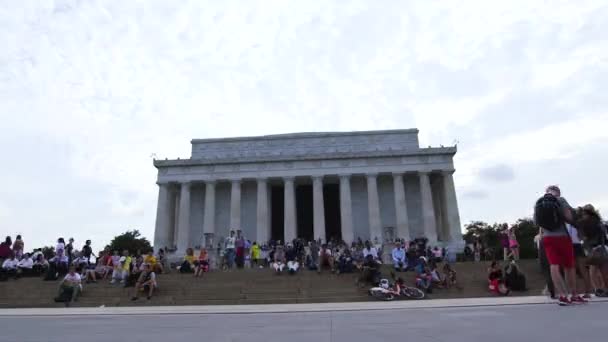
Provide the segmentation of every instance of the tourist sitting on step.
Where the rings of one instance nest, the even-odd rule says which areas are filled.
[[[152,268],[150,264],[144,264],[144,270],[141,274],[135,285],[135,291],[134,295],[131,299],[134,301],[138,299],[139,292],[143,292],[147,294],[147,299],[150,300],[152,296],[154,291],[158,286],[156,280],[156,275]]]
[[[282,244],[281,246],[280,244],[276,246],[276,249],[273,254],[274,260],[273,264],[272,265],[276,273],[278,274],[282,273],[286,263],[284,250]]]
[[[163,265],[159,262],[157,261],[158,259],[154,256],[153,251],[154,250],[150,250],[146,256],[144,258],[144,262],[145,264],[149,264],[154,272],[163,273],[164,273],[164,269]]]
[[[310,270],[318,270],[319,268],[319,260],[320,250],[319,246],[316,241],[315,242],[314,240],[310,242],[309,249],[309,253],[307,259],[307,268]]]
[[[107,259],[105,259],[105,251],[100,251],[98,255],[97,261],[95,267],[92,269],[87,269],[85,275],[84,279],[87,283],[91,282],[96,283],[98,278],[102,280],[105,274],[106,268],[105,263]]]
[[[46,273],[48,271],[49,267],[49,263],[46,259],[44,255],[45,254],[39,253],[41,254],[37,254],[36,258],[34,259],[33,270],[34,274],[38,275],[42,275]]]
[[[209,264],[208,253],[206,249],[207,248],[202,248],[199,255],[198,259],[195,263],[194,274],[195,277],[199,277],[201,276],[209,270]]]
[[[285,257],[287,264],[287,269],[289,273],[289,274],[293,275],[294,274],[298,271],[299,267],[299,263],[297,260],[297,253],[295,249],[292,244],[288,244],[285,253]]]
[[[352,273],[355,267],[353,259],[351,255],[351,253],[350,249],[346,248],[340,255],[340,256],[337,261],[337,273],[339,274],[348,273]]]
[[[17,266],[17,276],[30,276],[34,275],[33,267],[34,263],[32,259],[31,258],[29,253],[25,253],[22,258],[19,262]]]
[[[405,251],[402,247],[401,242],[397,242],[394,247],[391,254],[392,254],[392,258],[394,269],[399,272],[405,271],[407,268],[407,261]]]
[[[69,260],[66,254],[57,254],[49,260],[49,268],[45,280],[57,280],[59,276],[62,276],[68,273],[68,264]]]
[[[180,273],[194,273],[195,265],[195,259],[194,252],[192,248],[187,248],[186,250],[186,254],[181,264],[178,269]]]
[[[82,290],[81,276],[76,271],[74,266],[71,266],[68,273],[60,284],[57,297],[55,299],[56,302],[64,302],[67,307],[73,302],[77,301],[78,297]]]
[[[15,257],[14,253],[11,252],[10,256],[6,259],[4,261],[2,265],[2,269],[0,271],[0,280],[6,280],[10,277],[17,277],[17,270],[18,262],[19,262]]]
[[[319,252],[319,266],[316,272],[320,273],[321,272],[323,268],[329,268],[331,272],[334,272],[334,260],[331,249],[325,244],[323,244]]]
[[[115,265],[112,276],[111,284],[118,283],[125,285],[127,279],[129,275],[132,259],[130,255],[128,250],[124,250],[121,257],[118,260],[117,266]]]
[[[363,250],[363,255],[364,259],[367,259],[368,256],[372,256],[374,260],[379,260],[378,252],[377,248],[373,247],[370,241],[366,241],[365,243],[365,247]]]

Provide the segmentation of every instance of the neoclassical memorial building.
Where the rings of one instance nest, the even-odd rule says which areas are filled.
[[[283,240],[288,242],[297,237],[308,239],[342,239],[349,243],[357,238],[387,240],[402,238],[409,240],[419,237],[427,237],[432,245],[462,244],[461,226],[453,176],[456,147],[423,148],[419,146],[417,129],[400,130],[285,134],[266,136],[192,140],[192,153],[190,159],[154,160],[154,165],[158,170],[159,191],[154,241],[154,247],[175,247],[181,254],[187,247],[212,246],[226,236],[230,230],[242,230],[245,237],[253,241]]]

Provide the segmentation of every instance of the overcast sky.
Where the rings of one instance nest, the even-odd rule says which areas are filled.
[[[97,249],[127,228],[138,228],[151,240],[154,229],[157,189],[151,154],[164,158],[190,157],[190,139],[311,131],[341,131],[418,127],[422,146],[458,143],[456,183],[463,225],[470,220],[503,221],[530,215],[532,203],[547,184],[558,183],[572,204],[594,203],[608,214],[608,34],[608,7],[605,1],[409,1],[99,1],[4,0],[0,2],[0,180],[0,235],[23,234],[27,249],[53,242],[58,236],[75,237],[78,245],[89,237]]]

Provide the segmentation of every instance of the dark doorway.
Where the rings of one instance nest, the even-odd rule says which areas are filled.
[[[326,236],[329,242],[332,238],[339,242],[342,238],[341,231],[340,200],[340,193],[338,184],[325,184],[323,189],[324,207],[325,220]]]
[[[314,239],[313,220],[313,196],[312,185],[300,185],[296,187],[297,234],[298,238],[302,238],[306,241],[310,241]]]
[[[271,240],[278,240],[284,241],[284,186],[279,185],[277,186],[271,186]]]

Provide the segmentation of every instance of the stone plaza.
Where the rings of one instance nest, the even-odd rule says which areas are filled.
[[[335,239],[349,243],[359,238],[366,240],[391,241],[397,238],[409,240],[426,236],[431,245],[462,245],[461,225],[453,176],[456,147],[419,147],[418,129],[397,130],[284,134],[266,136],[192,140],[192,153],[190,159],[154,160],[154,165],[158,170],[159,191],[154,242],[155,247],[168,247],[182,253],[189,247],[213,246],[227,236],[230,230],[241,230],[247,239],[260,242],[272,240],[290,241],[295,238],[328,240]]]

